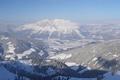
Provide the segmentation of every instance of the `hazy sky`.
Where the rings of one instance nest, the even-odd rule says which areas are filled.
[[[53,19],[57,18],[64,19],[68,19],[76,21],[84,22],[95,21],[109,21],[120,20],[120,0],[0,0],[0,21],[9,21],[18,22],[31,21],[45,19]]]

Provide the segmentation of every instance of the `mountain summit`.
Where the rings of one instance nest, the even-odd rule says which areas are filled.
[[[46,20],[42,20],[34,23],[28,24],[23,25],[19,27],[19,30],[22,31],[29,31],[31,36],[33,37],[37,37],[38,39],[38,37],[42,39],[57,39],[66,40],[77,39],[84,38],[83,34],[82,36],[80,32],[80,28],[79,24],[78,24],[74,22],[68,21],[70,20],[58,19],[51,20],[47,19],[44,19]]]

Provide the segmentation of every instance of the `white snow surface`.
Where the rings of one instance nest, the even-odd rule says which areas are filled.
[[[3,36],[2,35],[1,40],[8,40],[10,38]]]
[[[61,59],[61,60],[70,58],[71,56],[72,58],[72,54],[66,54],[63,53],[50,57],[50,59]]]
[[[30,49],[25,51],[21,54],[17,54],[18,58],[21,59],[22,59],[23,56],[25,56],[29,55],[33,52],[35,52],[35,49],[31,48]]]
[[[15,49],[14,44],[12,42],[8,42],[7,45],[8,45],[8,49],[7,53],[16,53],[14,51]]]
[[[70,67],[71,67],[71,69],[75,70],[79,69],[79,64],[78,64],[74,62],[66,62],[65,64]]]
[[[79,64],[72,62],[66,62],[65,64],[68,66],[79,66]]]

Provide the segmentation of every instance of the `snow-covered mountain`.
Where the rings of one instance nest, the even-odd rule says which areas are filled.
[[[113,38],[116,39],[120,39],[119,34],[120,36],[120,24],[86,24],[82,25],[82,24],[67,20],[61,19],[57,19],[49,20],[51,19],[47,19],[43,20],[27,24],[22,25],[16,28],[15,31],[16,32],[19,34],[21,33],[22,36],[30,38],[46,40],[52,39],[63,40],[73,40],[88,39],[105,40],[112,40]]]
[[[120,51],[120,36],[119,38],[120,33],[120,29],[119,24],[98,24],[80,25],[77,23],[69,21],[70,20],[58,19],[51,20],[45,19],[47,20],[43,20],[29,24],[25,24],[17,27],[8,28],[7,26],[4,30],[0,30],[0,75],[0,79],[5,80],[10,80],[19,79],[31,80],[29,79],[36,80],[42,79],[49,80],[97,80],[95,79],[101,77],[105,79],[105,80],[116,79],[120,79],[119,75],[120,57],[119,53]],[[5,77],[1,75],[4,75],[7,74]]]
[[[79,28],[80,30],[80,27],[78,23],[72,22],[68,20],[61,19],[57,19],[51,20],[45,19],[47,20],[42,20],[34,23],[28,24],[23,25],[18,28],[17,30],[20,31],[28,31],[28,34],[32,37],[43,39],[55,39],[68,40],[72,40],[84,38],[85,37],[81,34]]]

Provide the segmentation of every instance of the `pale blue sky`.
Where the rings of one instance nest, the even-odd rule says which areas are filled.
[[[0,0],[0,21],[10,21],[17,22],[34,21],[44,19],[56,19],[54,18],[67,19],[81,22],[98,21],[115,21],[120,20],[120,0]]]

